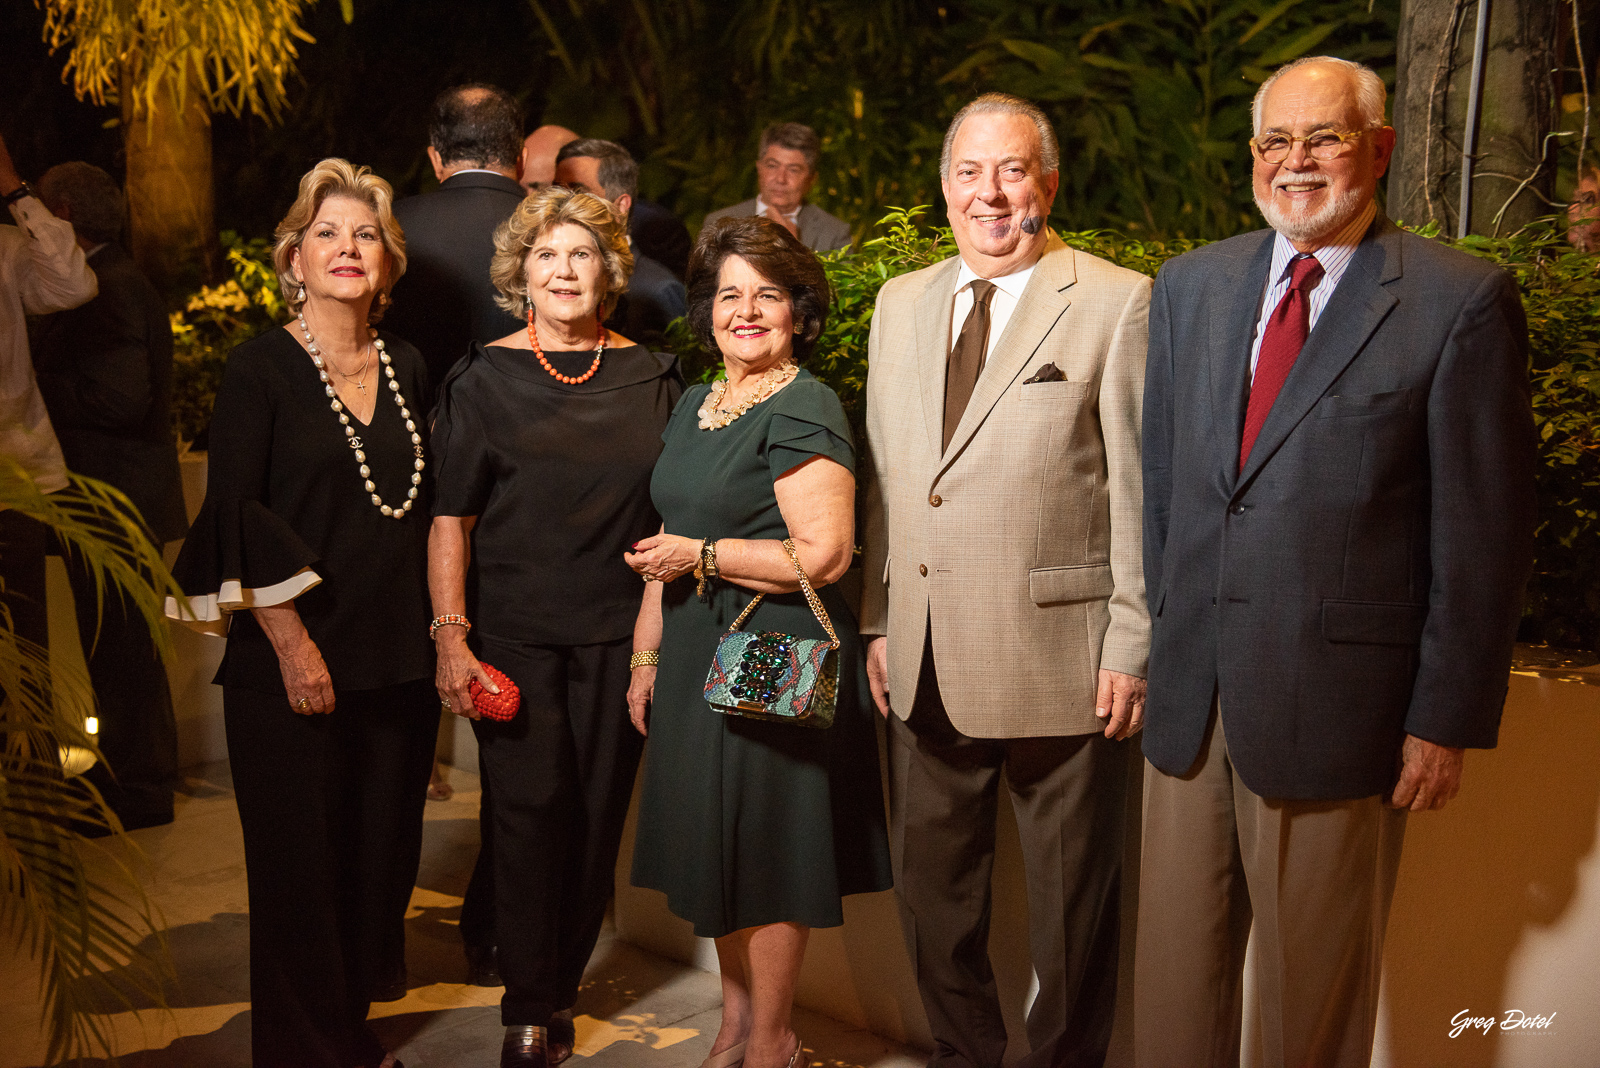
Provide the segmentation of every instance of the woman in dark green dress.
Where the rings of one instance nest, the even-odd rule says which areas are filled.
[[[798,366],[816,345],[830,301],[826,277],[812,252],[766,218],[743,218],[715,224],[702,233],[689,266],[690,321],[703,342],[722,352],[727,378],[689,389],[673,411],[651,485],[664,532],[638,542],[626,561],[648,582],[635,633],[629,713],[649,739],[632,882],[666,892],[671,909],[717,943],[724,998],[723,1022],[705,1068],[794,1068],[801,1063],[800,1041],[789,1027],[792,994],[810,928],[841,925],[843,895],[888,889],[891,879],[871,702],[852,610],[834,585],[850,564],[854,536],[855,459],[851,433],[836,394]],[[758,592],[767,595],[748,622],[748,629],[827,638],[801,591],[782,539],[789,538],[841,641],[836,719],[826,730],[727,716],[706,704],[703,688],[718,640]]]

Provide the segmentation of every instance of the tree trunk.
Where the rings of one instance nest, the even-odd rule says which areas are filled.
[[[158,89],[151,109],[133,107],[126,87],[122,95],[127,163],[127,193],[132,251],[137,263],[162,293],[172,299],[199,284],[219,281],[221,263],[214,220],[211,126],[209,113],[197,94],[190,92],[181,114],[174,108],[171,94],[165,84]]]
[[[1398,142],[1387,185],[1387,209],[1390,216],[1414,225],[1436,220],[1451,235],[1459,225],[1463,143],[1468,107],[1478,3],[1490,3],[1470,209],[1470,233],[1504,234],[1552,211],[1547,199],[1553,191],[1556,155],[1546,138],[1556,122],[1555,84],[1558,0],[1402,0],[1393,113]]]

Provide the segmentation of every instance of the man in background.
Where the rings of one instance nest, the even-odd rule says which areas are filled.
[[[607,325],[637,343],[659,346],[668,322],[687,313],[686,288],[665,266],[648,255],[630,238],[634,254],[634,267],[627,289]],[[581,139],[564,145],[557,155],[556,182],[568,188],[584,191],[606,200],[621,217],[629,220],[637,188],[638,166],[625,148],[613,142],[595,139]]]
[[[0,226],[0,459],[16,465],[43,492],[56,492],[68,486],[67,466],[35,380],[28,342],[26,316],[66,310],[92,299],[97,291],[97,281],[69,224],[52,216],[17,172],[4,141],[0,137],[0,204],[7,208],[14,225]],[[44,525],[13,510],[0,508],[0,600],[15,634],[41,647],[47,645],[48,627],[45,601],[45,558],[49,532]]]
[[[637,249],[666,267],[680,281],[684,280],[692,242],[686,226],[665,207],[652,201],[640,199],[635,192],[627,218],[629,235]],[[521,183],[530,193],[555,181],[556,156],[566,144],[580,139],[579,135],[564,127],[545,124],[529,134],[524,143]]]
[[[39,198],[56,217],[69,223],[98,280],[98,296],[84,305],[48,316],[39,329],[33,357],[38,384],[70,470],[111,484],[130,499],[156,546],[184,537],[188,527],[171,418],[172,337],[165,304],[119,242],[125,212],[122,191],[107,172],[84,162],[72,162],[51,167],[39,180]],[[69,552],[64,554],[76,604],[78,629],[99,711],[99,745],[106,760],[87,774],[128,830],[172,822],[173,787],[177,772],[177,734],[169,683],[143,618],[113,595],[100,600],[92,572]]]
[[[818,176],[820,140],[814,130],[800,123],[788,122],[769,125],[761,135],[757,164],[758,196],[706,216],[706,225],[724,218],[763,216],[781,224],[814,251],[827,251],[846,247],[851,243],[850,227],[844,221],[805,201]]]
[[[405,233],[408,266],[393,292],[393,304],[382,325],[417,346],[427,363],[433,388],[437,391],[450,367],[465,354],[470,341],[488,342],[515,332],[523,324],[495,304],[497,293],[489,277],[494,230],[511,215],[526,193],[517,180],[523,148],[521,107],[509,93],[494,86],[475,83],[448,88],[435,99],[430,117],[428,154],[440,189],[399,201],[393,210]]]

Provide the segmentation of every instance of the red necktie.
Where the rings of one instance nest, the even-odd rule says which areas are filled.
[[[1246,411],[1239,462],[1242,469],[1280,391],[1304,344],[1309,332],[1309,291],[1323,278],[1323,267],[1312,255],[1298,256],[1292,263],[1289,288],[1271,315],[1264,330]]]

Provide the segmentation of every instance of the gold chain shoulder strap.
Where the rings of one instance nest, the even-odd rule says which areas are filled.
[[[782,543],[795,569],[801,588],[814,615],[830,638],[830,649],[837,650],[841,644],[833,627],[825,608],[811,585],[810,581],[800,562],[792,539],[784,539]],[[758,593],[736,619],[729,629],[729,634],[740,630],[747,619],[766,596]]]

